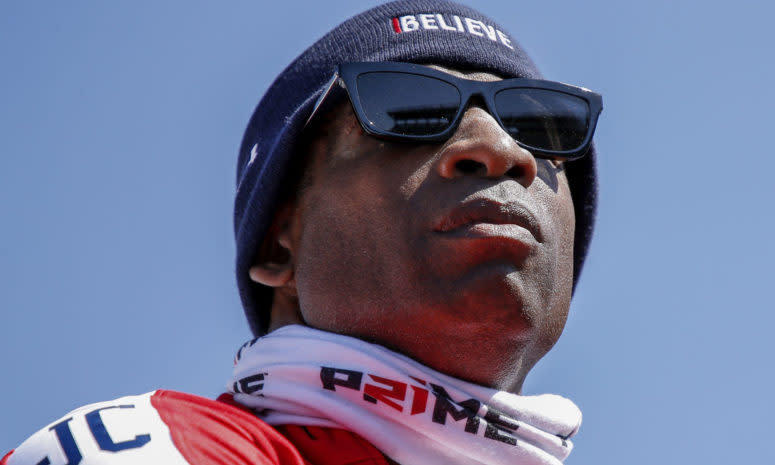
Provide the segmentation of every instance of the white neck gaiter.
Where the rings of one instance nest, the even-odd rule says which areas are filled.
[[[405,356],[355,338],[330,333],[299,325],[290,325],[244,344],[236,356],[233,377],[228,387],[237,402],[250,408],[262,419],[272,425],[290,424],[341,428],[357,433],[385,454],[403,465],[467,465],[560,464],[572,451],[572,443],[567,439],[578,431],[581,421],[581,411],[569,400],[556,395],[521,396],[469,383],[437,372]]]

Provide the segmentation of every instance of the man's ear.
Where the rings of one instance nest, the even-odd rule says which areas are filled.
[[[275,288],[283,287],[292,281],[294,272],[294,258],[292,249],[291,234],[292,224],[296,207],[294,202],[285,202],[276,212],[271,225],[264,238],[253,266],[249,269],[249,276],[254,282]]]

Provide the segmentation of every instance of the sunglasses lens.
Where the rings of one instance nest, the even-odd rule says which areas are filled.
[[[371,125],[394,135],[425,136],[439,134],[449,127],[460,105],[460,94],[456,87],[448,83],[432,77],[406,73],[388,72],[367,72],[359,75],[357,79],[357,93],[363,110]]]
[[[578,97],[558,91],[526,88],[515,88],[499,91],[495,96],[496,109],[504,127],[514,139],[528,146],[551,151],[568,151],[577,149],[582,146],[587,134],[590,122],[590,110],[586,101]]]

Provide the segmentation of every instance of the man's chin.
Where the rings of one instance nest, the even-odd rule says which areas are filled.
[[[530,290],[533,284],[522,267],[507,261],[492,261],[478,264],[468,269],[456,277],[450,280],[450,291],[446,297],[446,303],[462,309],[476,308],[486,312],[488,309],[513,315],[522,314],[525,308],[533,303],[530,297]]]

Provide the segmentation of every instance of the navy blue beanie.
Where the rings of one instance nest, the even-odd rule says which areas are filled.
[[[244,309],[254,335],[261,335],[267,332],[273,290],[250,280],[249,268],[253,265],[262,240],[270,225],[291,164],[303,162],[304,157],[296,153],[302,130],[316,100],[341,63],[368,61],[395,61],[437,64],[454,68],[488,71],[503,77],[543,78],[532,61],[513,38],[491,19],[468,7],[441,0],[400,0],[375,7],[340,24],[301,54],[276,78],[255,109],[243,137],[238,160],[234,223],[237,247],[237,280]],[[596,205],[595,151],[593,146],[586,156],[565,166],[574,203],[576,218],[574,257],[574,288],[581,271],[593,230]]]

